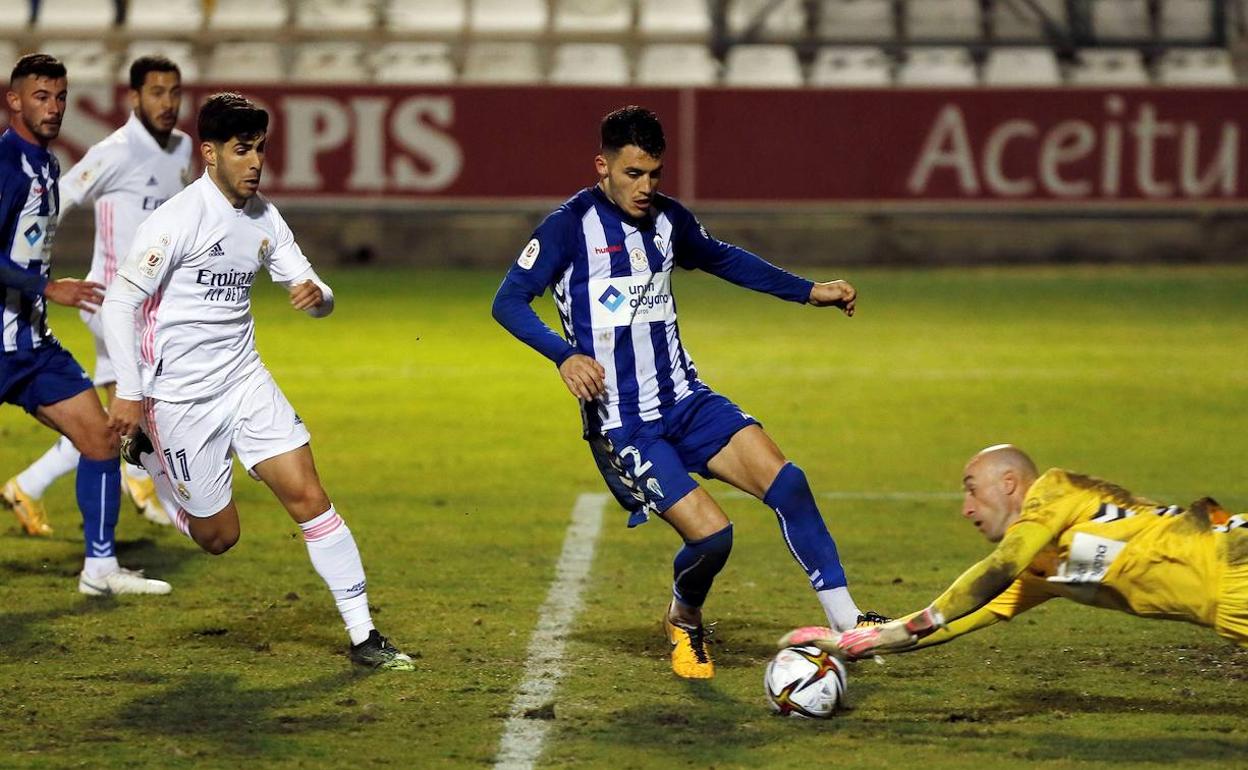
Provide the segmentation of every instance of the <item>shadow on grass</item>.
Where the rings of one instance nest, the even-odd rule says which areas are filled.
[[[1174,697],[1158,698],[1080,693],[1072,690],[1050,689],[1035,689],[1009,693],[1010,700],[1002,708],[993,710],[991,721],[1059,712],[1070,714],[1116,714],[1139,713],[1203,716],[1225,714],[1240,714],[1243,709],[1243,702],[1218,702],[1192,697],[1184,698]]]
[[[241,673],[197,672],[169,675],[129,672],[127,682],[150,685],[107,716],[101,717],[92,729],[104,734],[128,733],[136,740],[154,736],[177,738],[189,753],[205,756],[262,756],[273,758],[292,745],[288,738],[301,735],[357,732],[357,720],[348,719],[341,709],[330,705],[333,694],[362,675],[351,669],[304,682],[268,688],[249,686]],[[308,704],[325,704],[320,713],[308,713]]]
[[[1035,735],[1025,741],[1031,745],[1017,748],[1010,752],[1012,758],[1034,761],[1070,760],[1091,766],[1108,764],[1129,767],[1145,764],[1155,766],[1173,763],[1181,765],[1195,761],[1221,760],[1228,761],[1227,767],[1240,766],[1248,748],[1248,740],[1210,737],[1188,738],[1153,736],[1137,738],[1127,738],[1107,736],[1072,736],[1068,734]]]
[[[597,647],[610,654],[648,658],[668,658],[670,647],[666,641],[660,622],[627,627],[614,627],[608,630],[597,628],[582,629],[571,634],[569,638],[592,647]],[[758,639],[756,633],[721,631],[709,636],[708,646],[717,668],[727,669],[756,667],[764,664],[775,652],[774,646]]]

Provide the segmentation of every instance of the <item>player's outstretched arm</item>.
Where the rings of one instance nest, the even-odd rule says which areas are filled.
[[[106,346],[116,374],[116,393],[109,406],[109,427],[123,437],[133,435],[140,427],[142,390],[137,353],[136,316],[147,294],[119,273],[115,278],[104,298],[101,308],[101,325]]]
[[[883,653],[909,652],[949,642],[958,637],[1000,622],[1001,617],[986,607],[943,625],[935,625],[930,614],[930,608],[893,621],[887,624],[839,633],[827,627],[807,627],[795,629],[781,638],[777,644],[781,648],[796,645],[812,645],[840,657],[851,660]]]
[[[857,292],[855,287],[847,281],[838,279],[834,281],[815,283],[812,288],[807,302],[816,307],[836,307],[841,309],[845,315],[850,317],[854,316]]]
[[[95,282],[70,278],[64,278],[49,281],[44,288],[43,293],[46,299],[57,304],[76,308],[91,313],[95,312],[104,299],[104,285]]]
[[[292,307],[297,310],[305,312],[313,318],[322,318],[332,313],[334,306],[334,296],[331,288],[321,280],[312,268],[308,269],[293,280],[280,282],[288,290]]]
[[[596,360],[589,356],[580,353],[569,356],[559,367],[559,371],[569,391],[580,400],[589,401],[604,395],[606,391],[605,370]]]

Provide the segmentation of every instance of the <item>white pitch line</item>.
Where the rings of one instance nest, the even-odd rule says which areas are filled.
[[[505,725],[494,767],[499,770],[531,770],[540,755],[550,721],[546,719],[526,717],[524,713],[549,704],[563,672],[561,662],[568,632],[582,604],[582,592],[587,584],[608,494],[585,493],[578,496],[556,568],[556,574],[545,601],[539,610],[537,624],[529,644],[524,674]]]

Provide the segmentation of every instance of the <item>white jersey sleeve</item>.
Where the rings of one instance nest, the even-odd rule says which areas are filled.
[[[60,209],[59,215],[63,218],[67,211],[94,199],[104,190],[108,189],[110,181],[116,170],[118,154],[113,147],[102,143],[91,146],[83,157],[59,179]]]
[[[152,214],[137,230],[131,247],[118,270],[118,275],[125,278],[146,295],[153,296],[160,290],[168,274],[181,260],[193,241],[195,229],[184,225],[176,226],[166,221],[173,207],[166,207]]]
[[[266,201],[267,209],[275,235],[276,242],[263,259],[264,266],[274,281],[288,283],[298,278],[311,269],[311,264],[302,252],[295,239],[293,233],[276,208],[271,202]]]

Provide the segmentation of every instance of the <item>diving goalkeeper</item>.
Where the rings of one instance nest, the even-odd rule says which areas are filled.
[[[887,624],[836,633],[825,627],[798,628],[782,637],[781,646],[810,643],[849,660],[928,647],[1014,617],[1056,596],[1149,618],[1185,621],[1210,628],[1240,646],[1248,647],[1248,514],[1230,515],[1209,497],[1184,507],[1160,505],[1105,481],[1059,469],[1039,473],[1028,455],[1012,445],[995,445],[976,454],[965,467],[963,514],[997,549],[971,567],[925,609]]]

